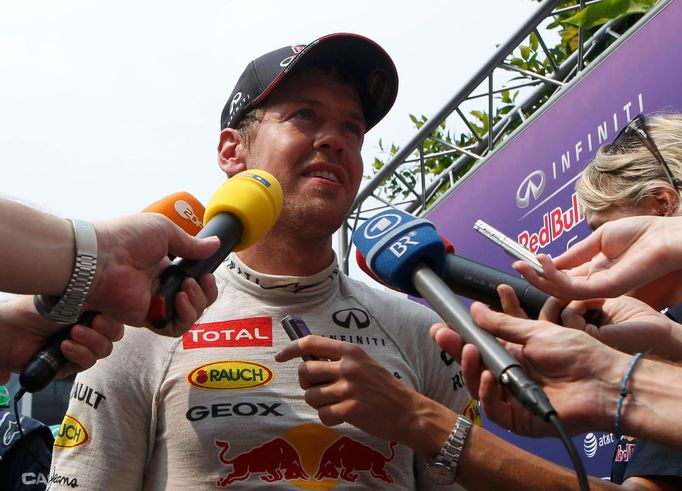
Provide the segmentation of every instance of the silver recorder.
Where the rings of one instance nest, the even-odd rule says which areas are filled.
[[[541,275],[544,273],[543,268],[533,253],[529,250],[493,227],[479,219],[474,223],[474,229],[504,249],[506,253],[515,258],[529,263],[537,273]]]

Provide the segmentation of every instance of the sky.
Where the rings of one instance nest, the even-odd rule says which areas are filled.
[[[400,76],[399,96],[390,114],[366,135],[363,157],[367,165],[378,155],[378,142],[404,144],[416,133],[407,115],[434,115],[532,14],[539,6],[533,0],[423,0],[417,3],[393,0],[295,1],[258,0],[145,1],[31,0],[0,3],[0,195],[60,216],[97,221],[137,212],[174,191],[187,191],[205,203],[225,179],[216,162],[220,111],[246,64],[261,54],[286,45],[304,44],[331,32],[354,32],[374,39],[392,56]]]

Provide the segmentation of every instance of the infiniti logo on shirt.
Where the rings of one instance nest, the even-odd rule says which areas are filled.
[[[354,308],[337,311],[333,313],[332,318],[335,324],[341,327],[348,328],[353,326],[359,329],[364,329],[370,325],[370,320],[368,315],[365,311]]]

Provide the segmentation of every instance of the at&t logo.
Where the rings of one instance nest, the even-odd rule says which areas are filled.
[[[609,433],[604,434],[598,438],[594,433],[587,433],[584,438],[583,447],[585,454],[589,459],[594,458],[599,448],[606,445],[614,443],[614,439],[613,434]]]

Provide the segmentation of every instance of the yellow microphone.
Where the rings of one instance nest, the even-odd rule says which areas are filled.
[[[280,184],[270,173],[262,170],[248,170],[235,175],[225,182],[213,195],[209,201],[204,217],[204,227],[196,236],[200,238],[215,236],[219,237],[221,245],[217,252],[208,258],[199,260],[176,258],[161,276],[161,288],[152,298],[147,317],[153,326],[160,329],[166,326],[173,318],[175,314],[174,299],[184,279],[190,277],[197,279],[216,270],[230,252],[244,249],[250,246],[267,233],[275,223],[282,208],[283,194]]]

